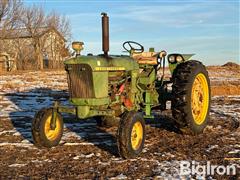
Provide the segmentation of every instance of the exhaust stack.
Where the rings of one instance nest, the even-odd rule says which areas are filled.
[[[104,56],[107,57],[108,57],[109,45],[109,16],[108,18],[107,13],[103,13],[105,12],[101,13],[102,17],[102,49],[104,53]]]

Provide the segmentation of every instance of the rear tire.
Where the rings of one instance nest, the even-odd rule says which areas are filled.
[[[120,156],[126,159],[130,158],[134,158],[140,154],[141,153],[144,146],[145,138],[145,122],[143,117],[142,114],[132,111],[130,112],[126,112],[123,116],[119,123],[117,140],[118,148]]]
[[[56,121],[56,128],[53,130],[50,129],[50,125],[52,114],[53,109],[51,108],[47,109],[42,109],[36,113],[32,123],[32,134],[34,142],[35,145],[39,147],[47,147],[49,148],[58,145],[61,139],[63,132],[63,121],[61,116],[58,112],[57,114]]]
[[[190,133],[197,134],[202,133],[207,124],[209,117],[210,103],[211,99],[210,86],[210,82],[207,71],[205,67],[201,62],[197,61],[191,60],[178,65],[173,74],[173,79],[172,92],[173,96],[172,103],[172,114],[179,127]]]

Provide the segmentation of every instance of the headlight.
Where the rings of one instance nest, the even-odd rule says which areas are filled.
[[[176,61],[178,62],[182,62],[183,61],[183,57],[179,55],[176,57]]]
[[[176,56],[172,55],[168,57],[168,59],[170,63],[174,63],[175,61],[175,57]]]
[[[173,53],[175,54],[170,54],[168,55],[168,59],[169,63],[173,63],[172,64],[184,62],[184,59],[182,55],[181,54]]]

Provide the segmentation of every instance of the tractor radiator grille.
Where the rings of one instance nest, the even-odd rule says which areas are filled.
[[[93,84],[93,80],[92,71],[90,66],[86,64],[69,64],[71,65],[66,65],[66,70],[68,73],[68,82],[69,88],[70,98],[94,98]]]

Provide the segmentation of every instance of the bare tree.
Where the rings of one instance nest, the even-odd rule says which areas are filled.
[[[3,1],[0,1],[0,22],[2,22],[4,17],[6,16],[7,13],[8,15],[8,10],[9,8],[8,7],[9,1],[5,0],[1,0]]]
[[[39,69],[43,69],[43,59],[41,51],[41,44],[39,38],[39,33],[41,33],[41,29],[46,26],[46,17],[44,12],[42,8],[41,7],[33,6],[34,7],[26,8],[24,9],[24,13],[21,20],[24,26],[27,30],[32,40],[32,44],[34,48],[35,56],[34,60],[35,58],[38,68]]]
[[[20,16],[22,12],[22,9],[23,5],[21,0],[0,0],[0,40],[3,39],[8,36],[12,29],[18,28],[20,25]],[[0,51],[3,47],[3,46],[2,44],[0,47]]]
[[[63,39],[69,40],[71,36],[70,29],[70,25],[69,21],[65,16],[61,16],[57,13],[53,12],[48,15],[46,15],[42,8],[37,6],[33,6],[24,9],[24,15],[23,13],[22,23],[29,33],[32,39],[35,53],[35,58],[37,62],[38,66],[39,69],[43,69],[43,53],[45,52],[44,48],[47,41],[48,37],[41,36],[41,39],[39,35],[43,32],[43,28],[45,31],[50,31],[53,29],[60,33],[60,35],[65,38]],[[51,43],[51,48],[54,47],[52,50],[51,60],[53,61],[57,59],[60,57],[56,57],[56,54],[58,54],[64,50],[66,50],[65,45],[65,43],[60,43],[59,39],[54,39]]]
[[[1,45],[4,50],[11,51],[15,51],[13,56],[17,55],[16,56],[18,60],[18,65],[21,69],[25,69],[26,64],[29,63],[34,67],[38,69],[43,69],[44,64],[43,61],[43,57],[47,54],[52,62],[56,64],[56,68],[60,63],[61,65],[64,56],[66,57],[68,53],[68,50],[65,46],[65,40],[70,40],[71,35],[70,30],[70,25],[69,20],[65,17],[53,12],[47,15],[44,11],[42,7],[36,6],[34,5],[30,7],[23,7],[22,0],[0,0],[0,51],[2,50]],[[25,52],[29,51],[26,49],[31,49],[31,53],[26,53],[29,55],[25,56]]]
[[[3,41],[5,38],[10,36],[12,32],[12,30],[19,27],[20,25],[20,13],[21,15],[23,5],[21,0],[0,0],[0,42],[1,40],[0,47],[0,52],[8,52],[9,50],[8,44]],[[16,54],[10,54],[14,56]]]
[[[69,20],[65,17],[67,16],[60,15],[57,13],[53,11],[47,17],[47,21],[46,21],[48,29],[53,29],[57,31],[65,41],[70,41],[71,35],[71,29]],[[60,66],[62,62],[58,61],[61,59],[69,55],[69,51],[67,47],[65,46],[65,42],[62,42],[62,39],[57,36],[59,38],[53,38],[51,42],[51,46],[52,52],[51,50],[50,56],[52,59],[52,66],[59,67],[59,64]]]
[[[50,28],[54,28],[59,32],[60,32],[63,37],[68,41],[70,40],[71,36],[71,28],[69,19],[65,16],[64,15],[60,15],[54,11],[50,13],[47,17],[47,26]]]

